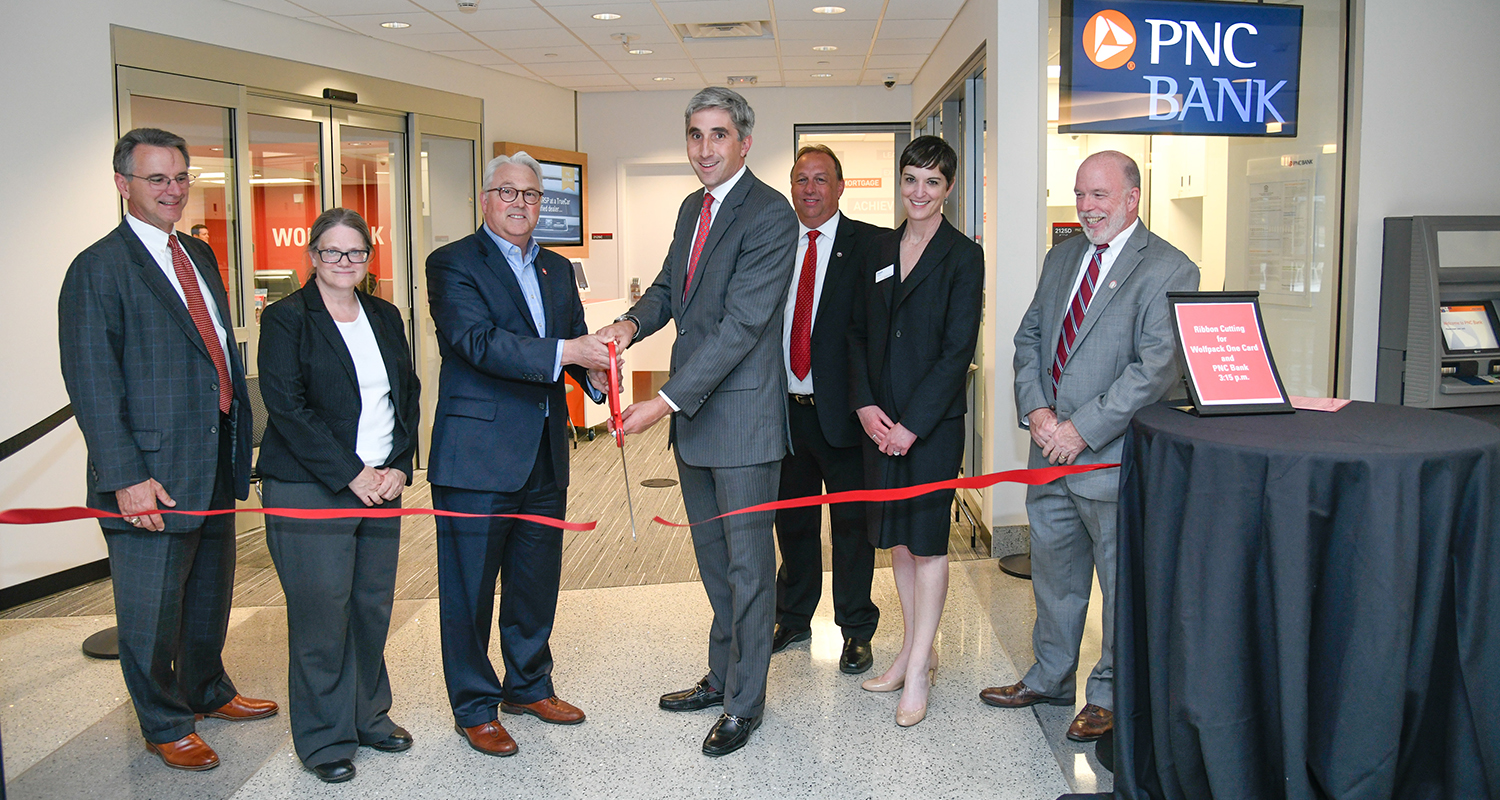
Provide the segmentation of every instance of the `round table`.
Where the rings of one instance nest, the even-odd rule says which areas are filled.
[[[1199,418],[1160,404],[1136,414],[1124,445],[1121,485],[1115,644],[1117,796],[1132,798],[1500,798],[1500,745],[1488,733],[1500,680],[1500,429],[1460,416],[1398,406],[1354,403],[1335,413],[1300,411],[1293,414]]]

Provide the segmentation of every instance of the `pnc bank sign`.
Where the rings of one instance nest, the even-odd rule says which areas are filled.
[[[1295,136],[1299,92],[1302,13],[1301,6],[1165,0],[1064,0],[1059,132],[1204,135]]]

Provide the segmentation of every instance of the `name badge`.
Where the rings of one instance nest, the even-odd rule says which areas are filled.
[[[875,275],[875,282],[878,283],[890,278],[894,275],[895,266],[893,264],[878,271]]]

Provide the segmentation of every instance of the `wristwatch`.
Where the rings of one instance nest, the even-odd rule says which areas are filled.
[[[626,313],[617,317],[612,321],[616,323],[624,321],[631,321],[635,326],[635,331],[632,336],[631,341],[632,345],[636,340],[637,342],[642,326],[639,318],[632,314]]]

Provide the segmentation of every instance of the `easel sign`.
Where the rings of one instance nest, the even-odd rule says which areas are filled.
[[[1265,337],[1256,291],[1246,292],[1169,292],[1167,296],[1173,319],[1173,327],[1185,380],[1192,402],[1191,412],[1200,416],[1278,413],[1291,413],[1293,409],[1277,371]]]

